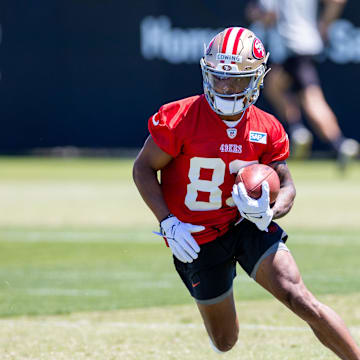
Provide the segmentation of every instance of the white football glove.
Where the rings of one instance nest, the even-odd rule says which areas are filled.
[[[258,199],[254,199],[248,196],[247,192],[243,183],[234,184],[233,188],[232,197],[234,201],[237,206],[242,217],[252,222],[257,226],[259,230],[268,232],[268,227],[271,221],[273,216],[273,212],[270,208],[269,193],[269,187],[268,182],[264,181],[262,184],[262,196]]]
[[[206,228],[203,226],[190,224],[181,222],[177,217],[173,216],[165,219],[160,223],[161,235],[165,237],[175,257],[181,261],[185,263],[190,263],[197,258],[200,251],[200,247],[199,246],[191,234],[191,233],[196,232],[200,232]]]

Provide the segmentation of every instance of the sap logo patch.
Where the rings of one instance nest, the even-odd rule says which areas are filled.
[[[267,144],[267,134],[262,132],[250,131],[249,136],[249,141],[252,142],[264,144]]]

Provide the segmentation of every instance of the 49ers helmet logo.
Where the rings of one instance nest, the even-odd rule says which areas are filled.
[[[253,50],[252,48],[253,55],[255,58],[259,60],[265,57],[265,49],[261,41],[257,38],[255,38],[253,42]]]

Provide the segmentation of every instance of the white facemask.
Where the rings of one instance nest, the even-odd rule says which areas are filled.
[[[245,97],[242,97],[242,98],[235,101],[235,107],[234,104],[234,99],[225,100],[225,99],[220,97],[216,95],[214,95],[214,101],[215,107],[225,115],[231,115],[235,113],[239,113],[244,107],[244,103]]]

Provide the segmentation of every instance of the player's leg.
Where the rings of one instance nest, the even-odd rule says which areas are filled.
[[[291,96],[288,91],[291,84],[291,80],[287,73],[283,69],[281,65],[275,64],[271,66],[271,70],[267,76],[266,81],[266,86],[264,86],[264,92],[267,98],[275,108],[277,113],[280,115],[281,119],[285,121],[286,123],[291,124],[301,121],[301,114],[299,105],[294,97]]]
[[[234,253],[236,246],[236,238],[232,237],[233,231],[230,230],[227,234],[213,241],[200,246],[200,250],[198,258],[191,263],[182,263],[174,257],[174,263],[177,271],[188,290],[196,302],[209,336],[212,347],[219,352],[225,352],[230,350],[235,344],[237,340],[239,330],[233,295],[233,280],[236,275],[236,264],[234,258]]]
[[[305,286],[303,282],[297,266],[290,252],[286,251],[277,251],[276,253],[272,253],[265,257],[258,266],[255,277],[257,282],[282,302],[296,314],[308,323],[319,340],[342,359],[353,360],[360,360],[360,350],[348,330],[340,316],[327,306],[319,302]]]
[[[310,154],[313,138],[311,132],[307,129],[303,123],[299,100],[297,95],[290,91],[291,86],[295,79],[293,79],[291,71],[292,59],[288,59],[285,63],[286,67],[278,65],[271,66],[272,69],[267,77],[264,91],[267,98],[275,108],[281,119],[283,121],[287,124],[291,142],[291,154],[293,158],[299,158],[297,159],[308,157]]]
[[[337,118],[325,99],[323,92],[320,86],[315,84],[308,86],[301,92],[301,98],[304,109],[309,119],[312,123],[315,129],[322,139],[331,144],[334,150],[337,152],[339,165],[343,168],[350,159],[356,157],[359,153],[359,145],[357,141],[353,139],[345,138],[339,126]]]
[[[296,67],[294,67],[294,73],[297,80],[297,89],[300,95],[300,99],[304,110],[308,118],[321,138],[327,142],[335,144],[342,135],[336,116],[326,101],[320,85],[318,74],[312,59],[307,56],[301,56],[296,58]]]
[[[332,143],[336,141],[342,134],[336,117],[334,113],[326,101],[323,92],[321,88],[318,84],[310,84],[303,89],[300,93],[301,101],[305,112],[308,118],[321,138],[326,141]]]
[[[357,156],[359,151],[359,144],[355,140],[345,138],[341,130],[336,116],[327,102],[321,87],[320,82],[314,63],[310,57],[298,57],[295,72],[297,80],[301,104],[308,118],[318,135],[325,141],[329,143],[338,154],[340,161],[344,162],[348,159]]]
[[[197,305],[203,320],[206,329],[215,351],[224,352],[229,351],[234,346],[237,341],[238,337],[239,328],[234,301],[233,292],[232,292],[219,302],[206,304],[197,302]]]

